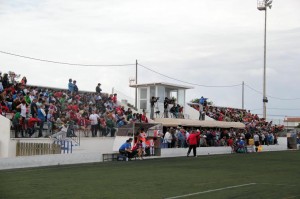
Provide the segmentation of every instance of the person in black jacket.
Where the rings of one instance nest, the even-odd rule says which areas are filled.
[[[102,94],[101,93],[102,89],[100,88],[101,84],[99,82],[96,88],[96,93]]]

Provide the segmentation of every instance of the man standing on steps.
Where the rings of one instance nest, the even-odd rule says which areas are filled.
[[[159,99],[159,97],[155,97],[153,95],[150,101],[151,108],[150,117],[153,121],[154,118],[154,110],[155,104]]]
[[[187,154],[187,156],[188,158],[191,151],[192,148],[193,150],[193,154],[195,158],[196,156],[196,150],[198,138],[200,134],[200,131],[196,133],[196,132],[194,129],[190,134],[187,140],[188,144],[189,144],[189,148]]]

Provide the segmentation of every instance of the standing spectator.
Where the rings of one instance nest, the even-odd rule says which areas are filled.
[[[6,73],[4,73],[2,81],[2,84],[4,89],[9,87],[9,81],[8,74]]]
[[[36,102],[37,104],[37,98],[33,98],[33,100],[30,106],[30,109],[32,117],[35,117],[33,118],[37,117],[38,108]]]
[[[140,131],[139,136],[139,140],[143,141],[142,142],[144,152],[145,151],[146,145],[147,134],[145,133],[144,128],[141,128]]]
[[[34,125],[35,127],[36,122],[37,123],[41,121],[37,118],[36,117],[32,117],[32,115],[29,115],[29,117],[27,129],[27,133],[30,138],[34,133],[35,131]]]
[[[113,94],[112,101],[115,107],[116,105],[117,107],[117,94],[115,94],[117,93]]]
[[[170,132],[169,133],[170,129],[167,129],[167,133],[166,131],[164,138],[164,142],[167,143],[169,149],[170,147],[171,149],[172,141],[172,136]]]
[[[20,109],[21,110],[20,114],[21,116],[20,121],[21,129],[22,137],[24,137],[25,126],[25,122],[27,107],[25,100],[23,99],[21,103],[21,105],[20,103],[17,107],[17,109]]]
[[[18,138],[19,137],[18,134],[19,133],[21,129],[20,120],[21,117],[20,112],[16,112],[13,117],[12,122],[15,132],[15,138]]]
[[[175,135],[175,136],[177,139],[177,147],[180,148],[184,148],[185,140],[185,138],[182,132],[183,129],[177,129]]]
[[[0,93],[4,90],[2,82],[3,80],[2,76],[2,72],[0,70]]]
[[[164,102],[164,118],[168,118],[168,112],[169,100],[166,96]]]
[[[100,88],[101,84],[99,82],[98,85],[96,87],[96,93],[102,94],[101,93],[102,89]]]
[[[206,106],[206,104],[205,104],[208,98],[204,98],[202,95],[201,98],[199,100],[199,104],[204,105],[202,106]]]
[[[90,114],[89,119],[91,122],[91,127],[92,137],[96,137],[97,135],[98,125],[99,115],[95,113],[97,112],[94,110],[93,109],[91,116]]]
[[[199,103],[199,120],[205,120],[204,117],[205,119],[205,114],[203,110],[203,105]]]
[[[229,139],[227,141],[227,145],[231,147],[231,153],[235,152],[234,151],[234,142],[233,137],[229,137]]]
[[[72,93],[74,92],[74,84],[72,83],[72,79],[69,79],[68,87],[68,91]]]
[[[44,123],[46,119],[46,114],[44,109],[44,105],[40,105],[38,109],[38,114],[37,112],[38,118],[39,120],[40,118],[39,129],[39,133],[38,137],[42,137],[43,136],[42,131],[43,133],[43,129]]]
[[[200,134],[200,132],[196,133],[195,131],[192,131],[188,138],[189,148],[187,154],[187,156],[188,158],[191,151],[191,149],[193,149],[193,153],[194,157],[198,157],[196,155],[196,149],[197,145],[198,137]]]
[[[24,76],[21,81],[21,84],[24,86],[26,86],[27,82],[27,78]]]
[[[258,148],[260,144],[259,141],[259,136],[256,131],[254,136],[253,136],[255,147],[255,151],[258,152]]]
[[[47,130],[49,137],[52,133],[53,135],[53,124],[55,120],[54,118],[55,108],[53,104],[51,102],[50,104],[46,118],[47,120],[48,132]]]
[[[75,94],[77,94],[79,90],[77,85],[76,84],[76,80],[74,80],[73,83],[73,90]]]
[[[151,110],[150,115],[150,119],[152,119],[153,121],[154,117],[154,110],[155,104],[158,100],[159,98],[152,96],[151,101],[150,99]]]
[[[245,134],[246,144],[249,145],[249,139],[251,139],[251,133],[249,131]]]

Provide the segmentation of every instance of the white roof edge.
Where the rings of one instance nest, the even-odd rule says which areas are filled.
[[[133,84],[128,86],[135,88],[136,87],[146,86],[155,85],[164,85],[168,86],[181,88],[188,89],[193,89],[194,87],[183,85],[176,84],[163,82],[151,82],[153,83],[149,83]]]

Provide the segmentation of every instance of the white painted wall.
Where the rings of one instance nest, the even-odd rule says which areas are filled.
[[[82,147],[74,148],[73,154],[46,155],[19,157],[0,158],[0,170],[19,168],[39,167],[44,166],[64,165],[69,164],[78,164],[83,163],[102,162],[102,153],[109,153],[113,152],[113,147],[114,138],[85,138],[87,139],[82,139],[81,146]],[[208,155],[223,154],[227,154],[231,153],[230,147],[201,147],[197,149],[197,155]],[[186,156],[188,148],[174,148],[172,149],[161,149],[161,157],[156,157],[158,158],[175,157]],[[278,138],[279,145],[263,146],[263,152],[274,151],[282,151],[287,150],[287,138]]]
[[[3,157],[9,157],[10,141],[10,120],[6,118],[1,115],[0,116],[0,158]]]
[[[199,111],[198,111],[195,109],[191,107],[186,103],[185,106],[184,113],[188,115],[189,115],[189,119],[193,119],[198,120],[199,118]],[[205,120],[210,121],[216,121],[210,117],[206,115],[205,118]]]

